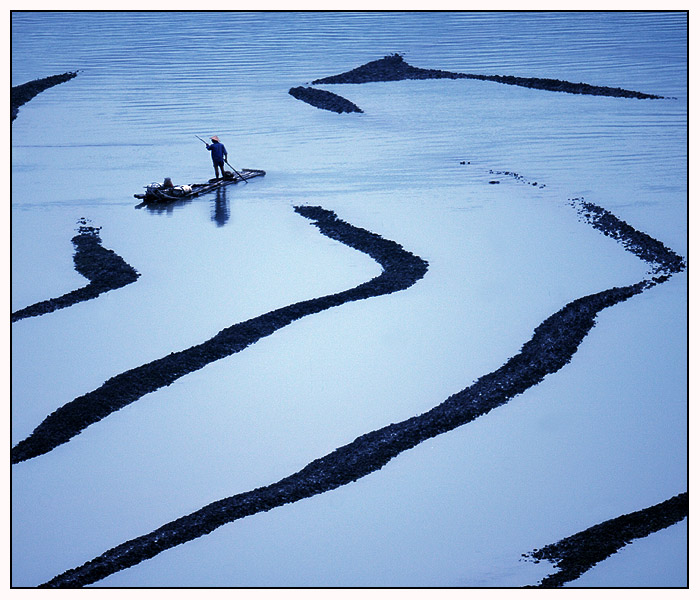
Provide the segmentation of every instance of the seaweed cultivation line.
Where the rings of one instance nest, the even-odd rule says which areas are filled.
[[[585,83],[576,83],[557,79],[460,73],[445,71],[437,69],[423,69],[407,64],[400,54],[392,54],[340,74],[314,80],[311,85],[336,84],[354,84],[408,80],[445,79],[469,79],[496,82],[503,84],[563,93],[639,99],[664,99],[662,96],[614,87],[593,85]],[[336,112],[363,112],[360,108],[344,98],[323,90],[316,90],[312,88],[297,87],[288,90],[293,96],[314,106]]]
[[[69,80],[77,76],[78,71],[75,71],[47,77],[34,80],[11,88],[11,122],[15,120],[18,114],[19,107],[28,102],[38,94],[47,89]]]
[[[298,206],[296,212],[313,221],[323,234],[371,256],[382,266],[383,270],[379,276],[348,290],[314,299],[298,302],[226,328],[204,343],[182,350],[114,376],[98,388],[65,404],[47,417],[31,434],[12,449],[11,458],[13,464],[42,455],[67,442],[84,429],[147,394],[172,383],[181,377],[202,368],[212,362],[232,355],[298,319],[348,302],[391,293],[407,288],[423,277],[427,270],[427,262],[405,250],[398,244],[338,219],[333,212],[320,207]]]
[[[671,274],[684,270],[686,266],[683,258],[673,252],[662,243],[643,232],[638,231],[605,209],[581,198],[574,198],[569,201],[587,221],[595,228],[618,241],[629,251],[650,265],[652,274],[657,275],[654,281],[661,282],[669,278]]]
[[[556,588],[579,577],[586,571],[635,539],[641,538],[672,525],[687,517],[689,504],[688,493],[684,492],[653,506],[603,522],[562,540],[531,552],[522,556],[534,562],[545,560],[553,563],[559,570],[543,579],[538,585],[528,587]]]
[[[309,87],[298,86],[291,88],[288,93],[294,97],[316,107],[339,113],[349,112],[356,112],[360,113],[364,112],[358,106],[341,96],[327,91]]]
[[[40,587],[79,587],[88,585],[155,556],[165,550],[211,532],[223,525],[251,515],[322,493],[352,482],[381,468],[400,453],[416,446],[426,440],[464,425],[502,405],[568,364],[583,340],[595,324],[596,317],[600,311],[634,296],[662,282],[665,278],[653,278],[623,287],[615,287],[574,300],[552,315],[536,328],[531,339],[524,344],[520,352],[495,371],[480,378],[472,385],[455,394],[425,413],[362,435],[350,443],[310,463],[299,471],[275,483],[214,502],[190,514],[166,524],[152,532],[120,544],[81,566],[58,575]],[[649,244],[648,256],[655,264],[666,265],[665,277],[684,269],[684,263],[675,261],[675,254],[661,244]],[[639,233],[606,211],[609,216],[602,231],[609,235],[622,235]],[[642,244],[653,239],[637,236]],[[313,208],[306,211],[317,213],[323,209]]]
[[[88,285],[60,296],[36,303],[12,313],[10,321],[15,322],[28,317],[38,316],[71,306],[77,303],[95,298],[105,292],[123,287],[136,281],[140,274],[112,250],[106,249],[101,245],[101,239],[99,235],[100,227],[89,226],[87,220],[83,218],[79,222],[78,234],[71,239],[75,248],[74,261],[75,269],[90,281]]]

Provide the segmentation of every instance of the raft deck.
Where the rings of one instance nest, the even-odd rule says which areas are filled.
[[[212,179],[205,183],[195,183],[188,186],[176,186],[172,188],[157,187],[153,184],[146,187],[146,192],[141,194],[134,194],[135,198],[142,200],[147,203],[154,202],[167,202],[191,198],[195,197],[200,195],[228,185],[233,184],[256,177],[263,176],[267,173],[263,170],[253,169],[242,169],[237,173],[233,173],[229,176],[217,179]]]

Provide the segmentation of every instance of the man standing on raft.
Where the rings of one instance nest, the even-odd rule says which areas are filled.
[[[206,148],[210,151],[215,171],[215,175],[218,180],[219,176],[219,169],[221,172],[221,178],[224,178],[224,163],[227,159],[227,152],[225,147],[219,140],[218,136],[213,136],[210,138],[213,144],[207,144]]]

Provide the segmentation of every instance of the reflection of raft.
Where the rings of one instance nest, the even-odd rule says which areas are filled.
[[[265,175],[265,171],[253,169],[243,169],[234,174],[227,172],[224,178],[210,180],[206,183],[185,185],[170,187],[165,187],[159,183],[153,183],[146,187],[145,193],[139,194],[133,194],[135,198],[140,199],[147,203],[152,202],[167,202],[191,198],[228,185],[256,177]]]

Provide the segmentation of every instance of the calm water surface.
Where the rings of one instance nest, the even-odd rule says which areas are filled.
[[[22,208],[49,203],[125,203],[146,184],[170,176],[180,183],[199,181],[212,170],[196,135],[218,135],[227,143],[233,166],[263,168],[275,175],[288,193],[336,189],[348,190],[398,189],[407,184],[444,185],[455,180],[453,168],[459,159],[483,160],[483,167],[518,171],[553,186],[561,183],[563,195],[617,188],[624,177],[625,196],[654,203],[653,192],[662,189],[677,193],[676,198],[659,201],[683,204],[685,198],[687,45],[686,20],[684,13],[315,13],[168,13],[16,12],[12,20],[12,84],[80,68],[81,74],[62,88],[47,91],[23,107],[13,126],[13,207]],[[545,77],[627,88],[674,98],[661,101],[633,101],[542,92],[476,81],[415,81],[327,87],[362,106],[365,115],[340,116],[303,105],[286,93],[290,87],[355,67],[398,51],[414,66],[474,73]],[[39,199],[28,191],[37,177],[52,178],[53,195]],[[624,202],[616,191],[605,202]]]
[[[645,265],[578,221],[565,200],[583,195],[687,255],[687,21],[684,13],[13,13],[12,17],[12,85],[79,68],[79,77],[44,92],[22,107],[12,126],[13,310],[85,284],[73,268],[70,239],[81,216],[103,227],[102,240],[142,273],[139,283],[81,306],[13,326],[13,426],[20,439],[57,407],[128,368],[198,343],[231,324],[284,305],[356,285],[377,273],[374,261],[321,236],[290,208],[297,203],[322,204],[352,223],[396,240],[432,264],[426,280],[402,296],[319,316],[169,387],[49,456],[14,471],[14,583],[35,585],[125,540],[223,496],[274,481],[332,448],[395,419],[394,409],[416,415],[512,356],[540,321],[575,297],[641,278]],[[614,474],[618,496],[641,498],[640,487],[680,492],[679,424],[666,425],[669,398],[683,403],[684,358],[656,348],[682,349],[683,281],[680,276],[644,295],[634,308],[650,307],[649,334],[633,351],[659,354],[662,365],[609,351],[623,390],[647,374],[664,390],[629,395],[630,420],[645,431],[611,435],[639,462]],[[436,80],[324,86],[361,106],[365,114],[339,115],[311,107],[289,96],[288,88],[348,70],[396,51],[414,66],[461,72],[554,78],[630,89],[670,97],[652,102],[554,93],[470,80]],[[447,498],[437,483],[441,512],[425,500],[431,520],[465,518],[464,529],[444,521],[452,546],[432,535],[436,551],[395,563],[407,572],[452,555],[464,580],[446,576],[443,563],[434,568],[441,586],[484,581],[474,529],[484,528],[483,543],[516,558],[532,544],[531,532],[513,532],[536,519],[555,521],[537,504],[536,489],[515,479],[518,489],[503,514],[511,518],[495,536],[488,521],[465,510],[462,491]],[[266,178],[159,212],[133,208],[144,185],[170,175],[178,184],[201,181],[213,175],[209,156],[195,136],[220,135],[234,166],[266,169]],[[286,526],[274,526],[261,554],[210,550],[218,537],[184,548],[183,566],[229,557],[240,571],[233,580],[269,584],[260,556],[273,552]],[[577,485],[587,506],[606,505],[612,516],[638,507],[611,500],[608,486],[583,484],[576,468],[554,476],[546,459],[532,476],[567,506]],[[553,406],[577,392],[575,432],[587,418],[598,436],[599,421],[586,412],[597,398],[607,424],[610,408],[587,380],[571,384]],[[469,454],[462,454],[465,490],[484,491],[483,507],[511,496],[492,487],[491,465],[479,480]],[[217,453],[209,450],[211,434],[182,436],[195,418],[208,426],[211,413],[199,409],[201,387],[217,399]],[[181,555],[174,552],[123,574],[117,583],[169,581],[179,569],[167,568],[157,580],[148,571]],[[388,551],[362,561],[329,559],[327,583],[349,564],[390,576]],[[661,431],[655,439],[669,454],[668,462],[651,470],[634,444],[647,445],[651,423]],[[308,512],[309,531],[322,531],[315,508],[336,496],[289,509]],[[325,398],[331,361],[341,376],[336,405]],[[488,185],[492,171],[514,171],[543,189],[501,177],[502,185]],[[678,306],[665,325],[655,302],[670,296]],[[459,442],[442,464],[446,473],[464,447],[462,437]],[[419,326],[396,338],[405,320],[420,319]],[[310,362],[299,376],[297,361],[319,355],[320,367]],[[347,333],[327,334],[344,314]],[[358,336],[354,313],[372,332]],[[578,515],[586,527],[601,519]],[[649,419],[639,419],[639,405],[649,409]],[[216,570],[216,577],[228,578],[229,566]],[[329,533],[329,549],[343,536]],[[167,493],[160,487],[182,477]],[[412,543],[394,544],[410,554]],[[495,585],[506,581],[496,567]],[[626,305],[609,318],[633,311]],[[575,477],[569,487],[556,477]],[[271,455],[270,442],[285,449]],[[618,464],[605,458],[601,470]]]
[[[685,14],[678,13],[319,13],[16,13],[12,20],[12,85],[55,73],[80,69],[81,75],[71,83],[69,105],[62,94],[48,94],[34,101],[53,108],[55,119],[26,135],[22,118],[14,126],[15,149],[26,145],[75,146],[97,145],[128,146],[193,144],[192,133],[216,132],[250,145],[249,136],[264,137],[264,143],[294,146],[322,138],[326,131],[298,122],[293,101],[286,94],[289,87],[343,71],[398,51],[414,66],[474,73],[546,77],[628,88],[678,98],[675,103],[628,103],[630,121],[606,120],[588,135],[618,136],[620,127],[636,127],[636,121],[667,123],[669,119],[683,123],[686,92],[686,53]],[[440,95],[458,94],[466,113],[483,99],[473,93],[508,94],[496,84],[440,86]],[[409,93],[430,112],[437,110],[430,97],[419,97],[413,85],[383,85],[382,103],[391,107],[393,94]],[[552,94],[525,94],[526,99],[552,100]],[[503,115],[513,123],[512,104]],[[111,162],[110,167],[134,168],[130,162],[122,165]],[[340,119],[328,114],[328,119],[336,126]]]

